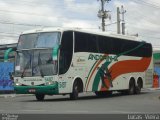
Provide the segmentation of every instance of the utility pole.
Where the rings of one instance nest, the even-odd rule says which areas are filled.
[[[104,10],[104,6],[106,1],[108,2],[112,0],[100,0],[101,1],[101,10],[98,11],[98,17],[102,19],[101,27],[102,26],[102,31],[105,31],[105,19],[107,19],[108,18],[108,13],[109,11]],[[98,0],[99,1],[99,0]]]
[[[121,7],[122,20],[122,34],[125,35],[125,25],[124,14],[126,13],[126,9],[125,11],[123,5]]]
[[[117,34],[120,34],[121,33],[120,28],[120,20],[121,22],[120,17],[120,10],[118,6],[117,8]]]
[[[125,35],[125,24],[124,15],[126,12],[126,10],[124,10],[123,4],[121,7],[121,11],[119,7],[117,7],[117,34],[121,34],[121,26],[122,26],[122,34]],[[123,17],[120,17],[120,13],[122,16]],[[121,24],[122,24],[122,25],[121,25]]]

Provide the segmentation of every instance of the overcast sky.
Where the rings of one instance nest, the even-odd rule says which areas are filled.
[[[100,6],[100,1],[94,0],[0,0],[0,39],[0,44],[15,43],[18,39],[18,35],[23,31],[37,28],[46,26],[50,27],[76,27],[85,29],[90,30],[100,30],[99,28],[101,24],[101,20],[97,16],[98,11],[101,7]],[[106,20],[106,24],[116,23],[116,7],[121,7],[122,4],[126,11],[125,15],[126,29],[126,33],[130,35],[139,33],[139,39],[144,40],[151,43],[156,48],[160,47],[160,41],[159,43],[160,37],[160,0],[111,0],[110,2],[105,4],[105,9],[110,11],[111,16],[111,20]],[[113,24],[106,27],[106,31],[116,33],[116,24]]]

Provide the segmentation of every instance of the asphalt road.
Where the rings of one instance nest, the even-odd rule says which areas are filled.
[[[104,98],[97,98],[94,93],[92,93],[80,94],[80,96],[79,100],[73,101],[69,100],[69,96],[68,95],[64,96],[46,96],[44,101],[42,102],[36,101],[35,96],[29,95],[16,96],[12,96],[0,97],[0,113],[9,113],[18,114],[22,113],[33,114],[81,114],[118,114],[149,113],[160,113],[160,90],[151,91],[149,90],[143,90],[141,94],[137,95],[128,95],[114,94],[111,96]]]

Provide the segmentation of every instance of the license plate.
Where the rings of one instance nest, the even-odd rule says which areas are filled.
[[[29,91],[28,89],[29,93],[35,93],[37,91],[34,89],[29,89]]]

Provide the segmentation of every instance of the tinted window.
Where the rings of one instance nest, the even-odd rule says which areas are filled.
[[[36,39],[38,39],[35,47],[38,48],[44,48],[48,47],[52,48],[58,44],[60,37],[60,33],[42,33],[40,34],[39,34],[38,38]]]
[[[16,49],[23,49],[34,48],[35,43],[36,41],[36,37],[37,39],[38,34],[34,33],[36,34],[32,34],[22,35],[20,36],[18,44],[18,48]]]
[[[69,31],[65,32],[64,32],[62,36],[62,38],[60,50],[59,66],[59,74],[63,74],[67,72],[70,66],[72,60],[73,48],[73,32]]]
[[[152,48],[151,44],[142,42],[127,40],[122,39],[118,38],[109,37],[98,35],[91,34],[79,32],[75,32],[75,52],[87,52],[111,54],[119,55],[121,54],[129,56],[147,57],[150,57],[152,54]]]
[[[60,37],[60,33],[58,32],[50,32],[48,33],[40,33],[28,34],[24,34],[20,36],[18,44],[18,49],[24,49],[39,48],[52,48],[58,44],[59,42]]]
[[[79,51],[84,52],[93,52],[98,53],[99,52],[98,37],[96,35],[84,33],[79,32],[75,32],[75,52],[81,52]]]
[[[102,36],[98,36],[98,44],[100,53],[114,54],[112,53],[114,53],[113,50],[113,40],[111,38]]]

